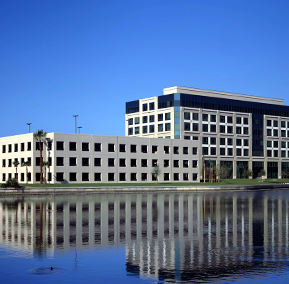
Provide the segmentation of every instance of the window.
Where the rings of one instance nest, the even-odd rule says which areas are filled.
[[[197,147],[193,147],[192,150],[193,155],[197,155],[198,151],[198,148]]]
[[[285,121],[281,121],[281,127],[283,128],[287,127],[285,125]]]
[[[6,174],[4,172],[2,175],[2,181],[6,181]]]
[[[198,126],[200,125],[197,123],[193,123],[193,131],[199,131],[198,127],[199,128]]]
[[[243,118],[243,124],[248,125],[248,118]]]
[[[108,152],[114,152],[115,150],[115,144],[108,144]]]
[[[227,116],[227,123],[232,123],[233,122],[232,117],[233,116]]]
[[[170,174],[168,173],[164,173],[164,181],[169,181],[170,179]]]
[[[271,126],[272,124],[271,125],[271,120],[267,120],[267,126]]]
[[[56,174],[56,180],[59,182],[63,182],[64,180],[64,173],[58,172]],[[36,180],[40,181],[38,180],[40,180],[40,173],[37,173],[36,174]],[[37,174],[39,175],[39,176],[38,178]]]
[[[249,156],[249,150],[248,149],[244,149],[244,156]]]
[[[6,145],[2,145],[2,153],[6,153]]]
[[[137,174],[135,173],[131,173],[131,181],[137,181]]]
[[[148,132],[147,127],[148,126],[143,126],[143,134],[146,134]]]
[[[203,114],[202,117],[202,121],[208,121],[208,114]]]
[[[233,127],[231,126],[227,126],[227,133],[232,134],[233,132]]]
[[[193,120],[197,120],[198,122],[198,113],[193,113]]]
[[[170,127],[171,124],[169,123],[165,123],[165,131],[170,131],[171,128]]]
[[[154,115],[150,115],[149,118],[149,122],[154,122]]]
[[[147,159],[141,159],[141,167],[147,167],[148,166]]]
[[[197,173],[193,173],[193,181],[197,180],[198,178],[198,174]]]
[[[99,152],[101,152],[101,143],[94,143],[94,151]]]
[[[119,181],[126,181],[126,173],[119,173]]]
[[[210,116],[211,118],[211,122],[216,122],[216,115],[212,115]]]
[[[159,160],[155,159],[152,159],[152,167],[158,166],[157,165],[157,161]]]
[[[216,132],[216,125],[212,125],[211,123],[210,128],[210,132]]]
[[[154,125],[149,125],[149,131],[150,133],[154,133]]]
[[[133,118],[129,118],[131,119],[128,119],[128,125],[133,125]]]
[[[189,166],[189,161],[187,160],[183,160],[183,168],[188,168]]]
[[[202,154],[204,155],[208,155],[208,147],[203,147],[202,150]]]
[[[190,113],[188,112],[184,112],[184,119],[186,120],[190,120]]]
[[[25,151],[25,143],[21,143],[21,151]]]
[[[211,147],[210,149],[211,153],[211,155],[216,155],[216,148],[215,147]]]
[[[48,141],[47,145],[47,149],[48,151],[52,150],[52,141]]]
[[[108,181],[114,181],[114,173],[108,173]]]
[[[173,153],[175,154],[179,154],[179,147],[176,146],[172,149],[174,150]]]
[[[131,159],[131,167],[137,167],[137,160],[135,159]]]
[[[278,127],[278,121],[274,120],[274,127]]]
[[[281,151],[281,157],[286,157],[286,151]]]
[[[188,148],[189,147],[183,147],[183,154],[188,154],[188,150],[189,152]]]
[[[184,130],[186,131],[190,131],[190,123],[186,122],[184,122]]]
[[[75,157],[70,157],[69,160],[69,166],[77,166],[77,158]]]
[[[271,147],[272,145],[272,141],[267,141],[267,147]]]
[[[8,153],[11,153],[12,151],[12,144],[9,144],[8,147]]]
[[[82,158],[82,166],[89,166],[89,158]]]
[[[119,147],[119,152],[126,152],[126,145],[124,144],[120,144]]]
[[[100,167],[101,165],[101,158],[94,158],[94,166],[96,167]]]
[[[281,148],[286,148],[286,142],[282,141],[281,144]]]
[[[148,146],[146,145],[141,145],[141,152],[143,153],[147,153],[148,149]]]
[[[236,124],[241,124],[241,117],[236,117]]]
[[[158,132],[162,132],[163,130],[163,124],[158,124]]]
[[[165,169],[167,167],[169,167],[169,160],[164,160],[164,165]]]
[[[240,139],[236,139],[236,144],[237,146],[241,146],[242,144],[242,140]]]
[[[36,157],[35,161],[36,165],[36,166],[40,166],[40,157]],[[12,165],[9,166],[10,162],[9,164],[8,162],[8,167],[12,167],[10,166]],[[8,161],[9,162],[10,158]],[[57,162],[56,161],[56,163],[57,163]]]
[[[135,118],[134,121],[135,119],[135,124],[139,124],[139,117],[135,117]]]
[[[147,173],[142,173],[141,176],[141,180],[143,181],[147,181]]]
[[[40,151],[38,150],[40,150],[40,146],[39,142],[36,142],[36,150]],[[41,147],[43,151],[43,142],[41,142]],[[61,150],[61,149],[60,148],[60,150]],[[62,148],[62,150],[63,150],[63,149]]]
[[[225,133],[225,126],[224,125],[220,125],[220,133]]]
[[[278,141],[274,141],[274,148],[278,148]]]
[[[77,181],[77,173],[69,173],[69,181]]]
[[[18,144],[14,144],[14,152],[18,152]]]
[[[188,173],[183,173],[183,179],[184,181],[188,181],[189,177]]]
[[[124,158],[120,158],[119,161],[119,166],[122,167],[126,167],[126,159]]]
[[[271,129],[267,129],[267,136],[272,136],[272,133]]]
[[[130,148],[131,148],[130,151],[132,153],[136,153],[136,147],[138,146],[135,145],[131,145]]]
[[[236,134],[241,134],[241,127],[236,127]]]
[[[143,104],[143,111],[147,111],[148,109],[147,103]]]
[[[228,138],[227,141],[227,145],[233,145],[233,139],[232,138]]]
[[[208,124],[202,124],[203,133],[204,132],[208,132]]]
[[[165,120],[170,120],[171,118],[171,114],[169,113],[165,113]]]
[[[152,103],[149,103],[149,110],[154,110],[154,102],[150,102]]]
[[[203,137],[202,142],[202,144],[208,144],[208,137]]]
[[[6,167],[6,160],[4,159],[2,159],[2,167]]]
[[[173,174],[174,178],[174,181],[179,181],[179,173],[175,173]]]
[[[233,149],[232,148],[228,148],[227,150],[227,154],[228,156],[232,156],[233,154]]]
[[[128,135],[133,135],[133,128],[129,128],[128,131]]]
[[[152,153],[157,153],[158,149],[158,146],[153,145],[152,148]]]
[[[76,151],[77,143],[75,142],[69,142],[69,150],[72,151]]]
[[[64,157],[56,157],[56,166],[64,166]],[[40,164],[40,159],[39,161],[39,166]]]
[[[82,151],[89,151],[89,143],[85,142],[83,142],[82,145]]]
[[[163,121],[163,114],[158,114],[158,121]]]
[[[241,149],[239,148],[236,149],[236,154],[237,156],[241,156]]]
[[[221,123],[225,123],[225,116],[221,115],[220,117],[220,121]]]
[[[249,146],[249,140],[248,139],[244,139],[243,142],[244,146]]]
[[[267,150],[267,157],[272,157],[272,151],[271,150]]]
[[[148,121],[148,117],[147,116],[143,116],[143,123],[147,123]]]
[[[192,162],[192,166],[193,168],[197,168],[198,164],[198,161],[197,160],[193,160]]]
[[[164,146],[164,152],[165,154],[169,154],[169,146]]]
[[[274,133],[274,137],[278,137],[278,130],[274,129],[273,131]]]
[[[286,131],[285,130],[281,130],[281,137],[286,137]]]
[[[278,157],[278,150],[274,150],[274,157]]]
[[[220,145],[225,145],[225,138],[220,138]]]
[[[243,134],[249,135],[247,134],[249,134],[248,131],[248,127],[244,127],[243,130]]]
[[[56,144],[56,150],[64,150],[64,142],[62,141],[57,141]],[[37,149],[37,146],[36,147]],[[43,150],[43,147],[42,148]]]
[[[215,137],[211,137],[210,140],[210,144],[212,145],[216,145],[216,138]]]
[[[179,160],[173,160],[173,166],[174,168],[178,168],[179,166]]]

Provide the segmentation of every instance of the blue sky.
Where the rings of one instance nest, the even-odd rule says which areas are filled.
[[[289,39],[288,35],[289,21],[289,1],[229,0],[191,0],[165,1],[159,0],[80,0],[12,1],[0,0],[0,106],[0,137],[28,133],[27,122],[31,122],[31,133],[41,129],[47,132],[75,133],[74,114],[79,114],[77,125],[82,127],[81,134],[125,135],[125,102],[162,94],[164,88],[177,85],[283,99],[289,105],[288,87],[289,83]]]

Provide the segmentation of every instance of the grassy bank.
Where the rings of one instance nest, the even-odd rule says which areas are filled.
[[[205,187],[212,186],[239,186],[267,184],[289,183],[289,179],[269,179],[265,180],[255,179],[228,179],[223,181],[211,183],[208,182],[204,183],[186,183],[182,182],[168,183],[157,183],[159,184],[153,183],[69,183],[49,184],[43,185],[45,184],[20,184],[26,187],[32,187],[36,188],[49,187],[135,187],[139,186],[142,187],[159,186],[163,187],[176,186],[207,186]]]

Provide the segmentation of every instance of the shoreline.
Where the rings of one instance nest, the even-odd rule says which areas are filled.
[[[116,193],[132,193],[155,192],[155,193],[162,192],[187,192],[210,191],[226,191],[249,190],[262,190],[285,189],[289,189],[289,184],[263,184],[261,185],[247,185],[239,186],[241,185],[229,186],[187,186],[150,186],[112,187],[56,187],[36,188],[28,187],[24,189],[0,189],[0,197],[11,195],[55,195],[78,194],[87,194]]]

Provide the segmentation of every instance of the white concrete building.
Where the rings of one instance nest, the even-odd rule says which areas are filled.
[[[244,170],[250,168],[253,172],[253,178],[260,177],[261,168],[265,170],[267,178],[281,178],[283,170],[289,169],[289,107],[284,105],[284,100],[222,92],[175,86],[170,88],[165,88],[162,95],[134,101],[126,103],[126,136],[145,137],[166,138],[178,140],[199,141],[201,147],[199,152],[205,159],[221,166],[228,166],[231,170],[230,178],[242,178]]]
[[[152,174],[153,169],[157,164],[161,170],[161,174],[158,178],[158,182],[198,182],[200,179],[200,157],[198,153],[199,145],[199,141],[192,142],[183,140],[168,140],[152,138],[148,139],[133,137],[127,137],[92,135],[82,134],[48,133],[46,139],[43,144],[43,161],[49,161],[50,166],[46,169],[42,168],[44,176],[46,171],[46,178],[49,183],[58,183],[62,182],[67,183],[93,183],[98,182],[105,183],[109,182],[113,183],[124,182],[153,182],[154,178]],[[33,137],[33,133],[0,138],[0,161],[1,165],[0,172],[2,182],[8,181],[6,179],[16,177],[16,169],[12,162],[18,160],[20,164],[17,168],[19,182],[23,183],[27,182],[26,173],[26,167],[22,165],[24,161],[30,161],[31,165],[28,169],[28,183],[38,183],[40,180],[40,157],[39,144]]]

